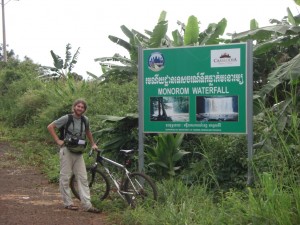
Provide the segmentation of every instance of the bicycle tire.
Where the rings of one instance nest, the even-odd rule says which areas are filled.
[[[134,172],[129,175],[129,176],[133,184],[132,184],[128,178],[125,179],[123,189],[126,192],[132,193],[130,194],[125,194],[125,197],[128,204],[133,208],[134,208],[138,205],[149,204],[154,204],[154,201],[157,201],[157,198],[158,194],[156,186],[150,177],[142,173],[138,172]],[[137,193],[134,189],[133,185],[137,188]]]
[[[98,169],[92,169],[91,167],[87,167],[88,182],[90,191],[91,200],[95,199],[98,200],[103,200],[109,195],[110,189],[110,184],[108,179],[104,173]],[[75,176],[76,175],[73,175],[70,180],[70,187],[73,194],[76,198],[80,200],[80,196],[79,194],[77,182]]]

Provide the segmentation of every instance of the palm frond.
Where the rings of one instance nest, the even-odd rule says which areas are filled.
[[[168,21],[161,21],[156,25],[154,29],[151,37],[149,41],[149,47],[152,48],[156,48],[161,46],[162,40],[165,36],[167,32],[168,26]]]
[[[214,23],[209,24],[208,28],[199,36],[199,43],[200,45],[204,45],[219,44],[222,40],[218,38],[223,35],[227,25],[227,20],[224,18],[216,24]]]
[[[289,81],[292,84],[296,84],[299,82],[300,78],[300,54],[299,54],[291,60],[283,64],[276,69],[271,73],[269,75],[268,79],[268,83],[259,91],[258,95],[262,97],[262,98],[276,88],[277,86],[285,81]]]
[[[60,69],[64,68],[63,67],[63,62],[62,58],[53,52],[53,50],[50,51],[50,52],[53,59],[53,63],[55,67],[55,68]]]
[[[72,60],[71,60],[68,68],[68,72],[72,72],[71,71],[74,67],[74,66],[77,62],[79,54],[80,54],[79,49],[80,51],[80,47],[78,47],[78,48],[73,56]]]
[[[129,30],[124,24],[123,26],[122,24],[121,29],[125,35],[129,38],[130,42],[133,41],[134,37],[134,36],[131,30]]]
[[[123,47],[129,52],[131,51],[131,45],[127,42],[120,38],[110,35],[107,37],[113,42]]]
[[[72,47],[71,48],[71,44],[68,43],[66,46],[65,59],[65,60],[64,64],[63,69],[67,69],[69,66],[69,65],[72,55],[70,51]]]
[[[250,22],[250,30],[258,29],[259,27],[259,26],[258,22],[254,19],[253,18]]]
[[[135,36],[139,38],[139,40],[143,40],[143,42],[148,42],[149,41],[149,37],[148,37],[141,33],[133,29],[132,32]]]
[[[162,11],[160,14],[158,21],[159,22],[166,21],[166,17],[167,13],[166,11]]]
[[[98,77],[94,74],[88,71],[86,71],[87,75],[90,76],[95,79],[98,79]]]
[[[197,17],[193,16],[191,16],[188,18],[188,22],[185,30],[184,37],[184,44],[187,45],[194,45],[198,43],[199,29],[198,21]]]
[[[173,43],[175,47],[178,46],[183,46],[184,44],[183,38],[179,32],[180,31],[176,30],[172,32],[173,40],[174,40]]]
[[[95,62],[111,62],[109,61],[115,62],[119,62],[126,65],[131,65],[132,63],[133,62],[129,59],[125,57],[123,57],[118,54],[117,54],[112,57],[103,57],[94,59]]]

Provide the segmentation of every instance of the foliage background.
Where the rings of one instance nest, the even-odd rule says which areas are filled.
[[[40,167],[53,182],[57,182],[59,172],[57,150],[45,127],[52,121],[60,116],[70,112],[72,103],[76,98],[85,98],[89,104],[87,114],[91,121],[91,127],[100,146],[106,149],[109,156],[118,159],[118,149],[123,146],[137,148],[137,131],[138,93],[137,89],[138,65],[138,48],[173,47],[187,45],[196,46],[239,42],[251,39],[254,44],[254,115],[254,148],[255,152],[253,161],[247,161],[246,139],[240,136],[226,135],[185,135],[181,137],[173,135],[159,135],[153,134],[145,136],[146,149],[145,170],[157,181],[160,197],[156,207],[139,207],[134,210],[124,209],[122,204],[111,201],[99,203],[100,207],[123,218],[124,224],[300,224],[300,205],[299,172],[300,165],[299,104],[300,92],[299,19],[288,10],[287,16],[280,20],[271,20],[271,26],[260,28],[255,20],[251,21],[251,30],[227,37],[223,37],[227,23],[225,18],[201,30],[197,18],[193,16],[189,17],[186,24],[179,22],[180,29],[172,32],[172,39],[166,35],[168,27],[167,13],[163,11],[152,31],[139,32],[129,29],[125,26],[120,27],[129,41],[112,36],[108,38],[130,52],[130,59],[117,55],[95,59],[99,62],[104,73],[100,78],[91,73],[92,80],[83,80],[72,73],[71,69],[61,76],[55,76],[27,58],[22,62],[10,54],[8,63],[0,62],[0,104],[1,140],[13,142],[20,150],[19,160]],[[247,187],[247,173],[249,164],[254,171],[254,183]],[[73,59],[67,51],[66,61]],[[54,63],[60,57],[53,53]],[[55,68],[61,64],[54,64],[54,71],[59,72]]]

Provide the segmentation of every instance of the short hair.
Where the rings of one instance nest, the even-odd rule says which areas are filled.
[[[72,106],[72,111],[74,111],[75,106],[81,103],[84,105],[85,112],[87,109],[87,104],[85,100],[83,99],[78,99],[76,100],[75,100]]]

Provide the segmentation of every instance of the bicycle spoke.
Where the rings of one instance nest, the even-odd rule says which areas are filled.
[[[133,208],[137,206],[137,205],[148,204],[153,204],[153,201],[157,200],[157,192],[155,184],[152,181],[149,177],[143,174],[139,173],[132,173],[130,176],[131,179],[127,179],[125,182],[124,187],[124,191],[126,192],[125,196],[127,201]]]
[[[105,175],[99,170],[92,171],[90,168],[87,168],[88,182],[89,187],[90,191],[91,200],[93,201],[98,200],[103,200],[108,196],[110,188],[109,182]],[[76,198],[80,199],[79,191],[78,188],[78,184],[76,178],[73,176],[70,183],[70,186],[73,193]]]

